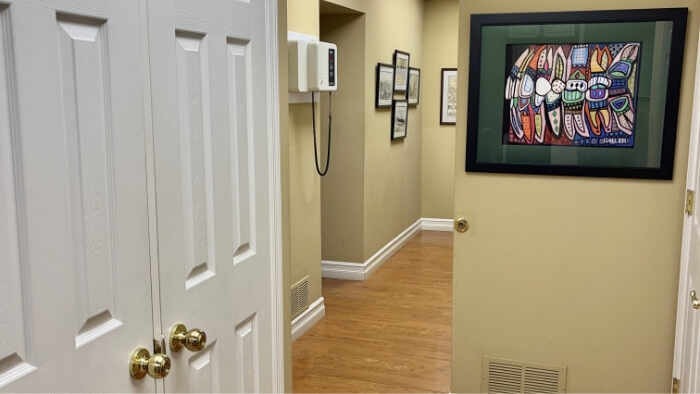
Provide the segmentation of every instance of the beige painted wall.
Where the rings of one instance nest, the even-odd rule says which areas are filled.
[[[421,100],[423,108],[422,115],[422,139],[421,216],[428,218],[453,218],[455,137],[456,125],[440,125],[441,68],[457,68],[459,12],[459,0],[426,0],[424,11],[424,32],[423,37],[424,57],[422,73],[422,83]]]
[[[350,15],[321,15],[321,40],[334,43],[338,46],[338,90],[332,94],[332,147],[330,168],[328,174],[321,180],[322,232],[322,259],[327,260],[353,262],[363,262],[364,231],[363,224],[364,194],[365,102],[365,16],[361,14]],[[318,131],[324,139],[319,149],[325,158],[326,139],[328,128],[328,95],[324,92],[321,97],[322,104],[321,127]],[[324,165],[325,161],[321,160],[320,166]]]
[[[459,69],[468,70],[469,34],[469,15],[473,13],[530,12],[575,9],[640,8],[686,6],[691,8],[684,61],[674,181],[604,179],[464,173],[465,132],[457,132],[455,169],[456,189],[455,214],[463,214],[471,220],[471,230],[455,237],[452,392],[480,391],[481,357],[485,355],[568,366],[568,392],[668,392],[670,388],[684,190],[698,31],[698,1],[622,0],[614,4],[604,0],[590,0],[584,3],[555,3],[543,0],[519,1],[460,0]],[[467,106],[467,82],[462,71],[459,95],[459,114],[465,114]],[[457,130],[466,130],[466,116],[459,115]]]
[[[407,137],[397,142],[390,141],[391,111],[374,109],[375,70],[377,62],[391,63],[395,48],[411,53],[410,66],[421,68],[423,63],[423,0],[374,0],[365,2],[367,33],[366,37],[365,96],[366,125],[365,129],[364,246],[363,260],[367,259],[421,216],[420,196],[421,190],[421,130],[422,120],[421,113],[425,104],[409,109]]]
[[[321,297],[321,232],[320,179],[315,170],[313,146],[311,108],[310,104],[289,104],[289,176],[290,198],[289,210],[290,214],[290,244],[291,276],[290,285],[293,285],[304,277],[309,275],[309,297],[310,303]],[[287,30],[319,37],[319,0],[287,0]],[[317,112],[317,124],[321,121]]]
[[[347,230],[323,232],[323,259],[362,263],[421,216],[421,171],[422,109],[425,104],[409,110],[407,139],[391,143],[390,139],[391,111],[387,109],[374,109],[375,81],[375,69],[378,62],[391,63],[394,50],[399,49],[411,53],[411,66],[422,68],[423,52],[423,0],[328,0],[334,3],[364,14],[365,35],[364,42],[364,91],[362,107],[364,112],[364,127],[360,116],[351,120],[348,129],[355,128],[351,133],[364,133],[362,160],[357,161],[358,145],[354,144],[349,147],[334,142],[332,154],[353,161],[341,171],[353,185],[361,178],[362,184],[343,196],[341,191],[323,194],[331,200],[323,211],[332,221],[335,216],[347,219]],[[339,91],[357,95],[361,86],[348,86],[341,82]],[[350,72],[354,79],[361,70],[348,70],[340,65],[339,75]],[[363,244],[359,254],[354,245],[360,236]],[[340,113],[334,109],[334,129],[339,123],[337,117]],[[331,172],[335,171],[335,160],[332,156]],[[339,61],[343,61],[344,53],[339,51]],[[359,29],[359,24],[347,28]],[[339,221],[336,225],[344,226]],[[359,191],[362,195],[358,201]]]

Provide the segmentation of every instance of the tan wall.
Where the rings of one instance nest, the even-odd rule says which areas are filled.
[[[523,1],[460,0],[459,70],[468,70],[469,34],[469,15],[473,13],[526,12],[584,9],[675,7],[691,7],[683,71],[674,181],[629,180],[464,173],[465,133],[458,131],[456,145],[456,191],[455,212],[470,218],[472,226],[469,232],[455,237],[452,392],[480,391],[481,357],[486,355],[568,366],[568,392],[668,392],[670,387],[683,204],[699,19],[696,14],[700,9],[696,1],[622,0],[614,4],[604,0],[558,3],[543,0]],[[462,71],[459,94],[459,114],[465,114],[467,106],[467,82]],[[466,130],[466,116],[459,115],[457,130]]]
[[[354,183],[358,177],[356,171],[362,170],[362,202],[356,201],[358,189],[345,196],[346,209],[340,203],[329,205],[346,211],[341,213],[349,218],[349,229],[344,233],[354,241],[357,234],[347,235],[349,231],[355,231],[359,220],[362,224],[362,237],[364,246],[360,255],[341,246],[344,237],[324,232],[324,259],[358,262],[363,262],[421,216],[421,145],[422,109],[425,104],[409,110],[407,139],[391,143],[390,136],[391,110],[374,108],[375,82],[375,69],[378,62],[391,63],[394,50],[398,49],[411,53],[411,67],[422,67],[423,53],[423,0],[328,0],[333,3],[364,13],[365,33],[364,83],[364,127],[357,130],[364,130],[364,156],[362,164],[357,163],[343,170],[353,172],[349,179]],[[340,66],[339,75],[349,71]],[[338,85],[342,92],[347,85]],[[343,59],[343,52],[339,52],[339,59]],[[352,125],[359,124],[359,120],[354,120]],[[338,152],[334,143],[334,155]],[[335,200],[342,200],[337,194]],[[337,123],[334,116],[334,128]],[[324,216],[328,211],[324,207]],[[349,70],[354,74],[356,70]]]
[[[363,262],[364,229],[363,224],[364,195],[365,87],[365,16],[360,14],[350,15],[321,15],[321,40],[334,43],[338,46],[338,91],[332,94],[332,147],[330,168],[328,174],[321,180],[322,230],[322,258],[326,260],[356,262]],[[319,148],[325,158],[326,137],[328,129],[328,94],[322,93],[322,109],[320,133],[324,141]],[[322,167],[326,161],[320,160]]]
[[[290,199],[289,207],[290,221],[290,244],[291,276],[290,285],[294,284],[304,277],[309,275],[309,298],[311,302],[321,296],[321,235],[320,180],[315,170],[313,147],[311,109],[310,104],[289,104],[289,177]],[[319,0],[287,0],[287,30],[319,37]],[[321,121],[317,113],[317,124]]]
[[[423,108],[422,115],[422,165],[421,188],[421,216],[428,218],[453,218],[455,134],[456,125],[440,125],[441,68],[457,68],[459,12],[459,0],[426,0],[424,11],[424,30],[423,39],[424,57],[422,73],[422,85],[421,100]]]
[[[419,107],[409,109],[407,137],[397,142],[390,141],[391,111],[374,109],[375,71],[377,62],[391,63],[394,50],[399,49],[411,53],[410,63],[412,67],[422,68],[423,60],[423,0],[374,0],[365,2],[367,32],[366,41],[366,71],[365,94],[366,126],[365,131],[364,234],[364,261],[421,216],[420,196],[421,168],[421,114],[425,101]]]

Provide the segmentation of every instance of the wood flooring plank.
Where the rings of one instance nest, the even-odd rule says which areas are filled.
[[[449,392],[451,359],[452,288],[452,233],[423,231],[408,242],[365,281],[323,279],[323,292],[327,316],[293,344],[293,391],[301,392]]]

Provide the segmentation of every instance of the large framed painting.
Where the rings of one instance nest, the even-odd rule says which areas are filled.
[[[682,65],[687,15],[687,8],[663,9],[472,15],[471,30],[466,171],[508,173],[666,179],[672,179]]]

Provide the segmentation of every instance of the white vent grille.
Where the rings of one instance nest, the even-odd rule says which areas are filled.
[[[308,276],[299,282],[292,287],[291,292],[291,315],[293,319],[295,317],[307,308],[309,304],[309,280]]]
[[[482,376],[482,391],[490,393],[566,393],[566,367],[538,365],[524,362],[500,359],[488,357],[484,357],[483,361]]]

